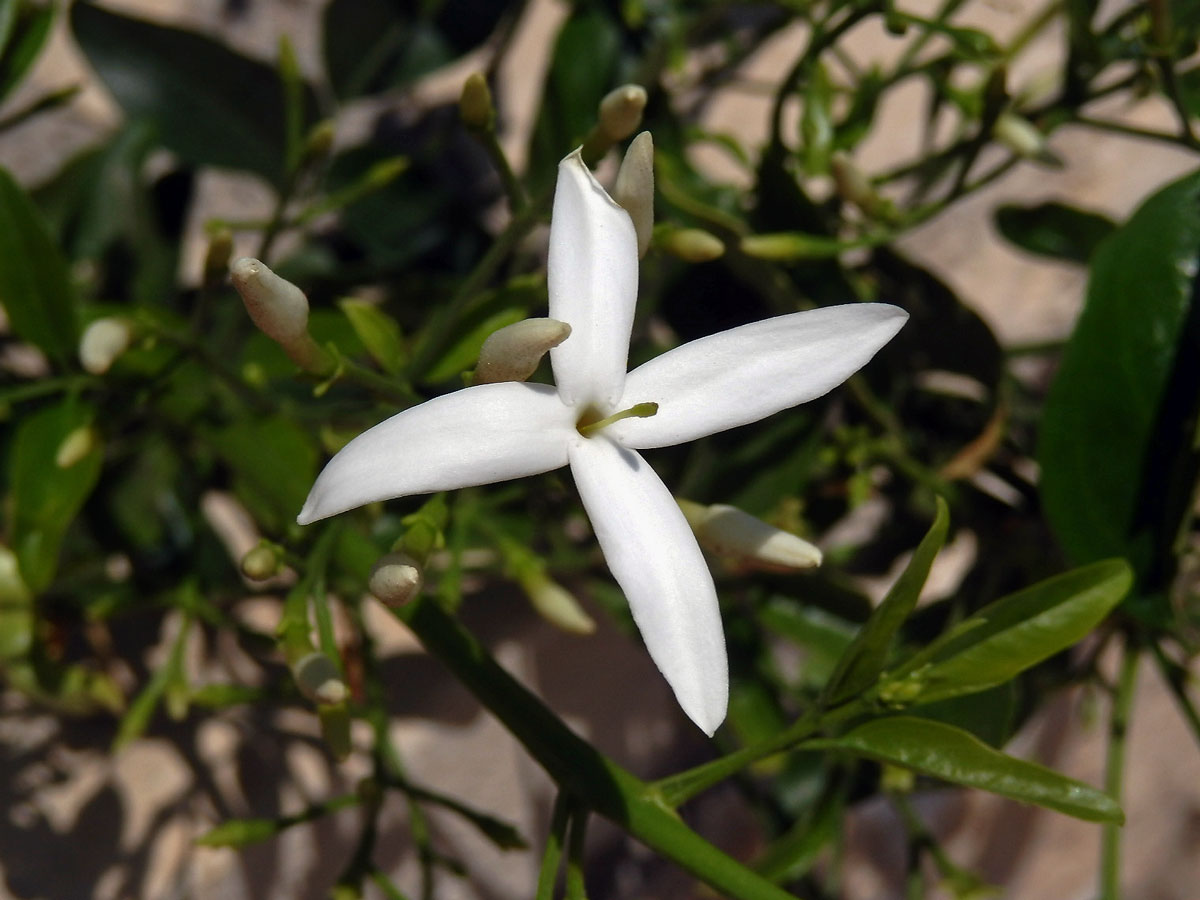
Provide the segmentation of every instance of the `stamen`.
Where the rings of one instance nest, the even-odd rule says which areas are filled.
[[[587,437],[600,430],[618,421],[629,418],[645,418],[654,416],[658,410],[658,404],[654,402],[643,402],[594,422],[578,425],[577,429],[581,435]]]

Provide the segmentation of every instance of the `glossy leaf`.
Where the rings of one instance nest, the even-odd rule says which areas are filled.
[[[82,446],[83,453],[60,458],[60,451],[69,437],[90,426],[94,411],[80,403],[65,401],[24,418],[17,430],[8,466],[11,508],[10,531],[24,581],[35,593],[44,590],[54,578],[63,537],[95,485],[100,474],[103,452],[98,438],[92,435],[89,446]]]
[[[582,142],[596,122],[599,101],[613,88],[619,50],[619,36],[613,20],[598,8],[581,7],[563,26],[557,38],[537,121],[532,136],[529,171],[539,186],[552,183],[558,161]],[[586,65],[579,64],[582,59],[588,60]]]
[[[190,163],[249,170],[277,183],[283,178],[286,150],[284,89],[274,68],[238,55],[221,44],[195,33],[161,26],[118,14],[81,1],[72,5],[71,29],[92,66],[130,118],[151,121],[162,144]],[[305,105],[310,109],[316,105],[309,95]]]
[[[1008,756],[987,746],[965,731],[936,721],[907,716],[879,718],[858,726],[841,736],[807,741],[799,745],[805,749],[843,750],[881,762],[897,765],[953,783],[985,790],[1023,802],[1045,807],[1088,821],[1122,824],[1124,816],[1117,802],[1098,789],[1055,772],[1040,765]]]
[[[996,210],[995,217],[996,225],[1002,235],[1017,247],[1037,255],[1086,264],[1097,246],[1116,229],[1115,224],[1104,216],[1060,203],[1048,202],[1033,206],[1003,205]]]
[[[1,0],[0,5],[0,103],[4,100],[20,83],[40,53],[50,32],[57,10],[55,4],[35,5],[13,0]]]
[[[1080,562],[1113,555],[1127,556],[1144,579],[1175,538],[1181,517],[1187,513],[1197,468],[1193,448],[1200,391],[1200,312],[1192,300],[1200,257],[1200,173],[1191,174],[1154,195],[1094,253],[1086,302],[1046,402],[1039,453],[1042,475],[1040,486],[1047,516],[1069,557]]]
[[[884,702],[904,704],[917,699],[925,703],[980,691],[1004,683],[1022,671],[1071,646],[1092,630],[1124,598],[1132,583],[1133,574],[1125,560],[1107,560],[1065,573],[1003,598],[976,612],[883,679],[879,695]]]
[[[13,333],[35,345],[60,364],[74,358],[79,334],[75,292],[70,282],[66,261],[27,194],[4,169],[0,168],[0,304],[7,313]]]
[[[339,305],[355,332],[374,360],[388,374],[397,374],[403,369],[406,356],[399,324],[375,304],[366,301],[350,298],[339,300]]]
[[[939,495],[935,520],[914,553],[908,565],[841,657],[826,689],[826,703],[835,704],[871,686],[885,667],[895,636],[916,605],[934,560],[946,541],[949,524],[949,511],[945,502]]]
[[[218,451],[235,475],[234,486],[240,498],[267,528],[277,529],[292,522],[302,506],[308,490],[316,476],[317,453],[306,431],[286,419],[277,417],[236,423],[213,436]]]

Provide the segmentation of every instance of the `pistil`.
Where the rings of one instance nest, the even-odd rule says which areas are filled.
[[[588,437],[608,426],[618,421],[629,418],[647,418],[655,415],[658,410],[658,404],[654,402],[643,402],[594,422],[577,425],[577,429],[581,435]]]

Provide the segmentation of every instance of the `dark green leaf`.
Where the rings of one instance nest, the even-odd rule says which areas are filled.
[[[48,36],[56,14],[56,4],[34,5],[13,0],[4,0],[0,5],[0,103],[4,100],[20,82],[38,56]]]
[[[1066,777],[1040,765],[1005,755],[987,746],[965,731],[936,721],[905,716],[876,719],[856,727],[840,737],[807,741],[799,746],[806,749],[843,750],[881,762],[894,764],[953,783],[981,789],[1024,802],[1049,808],[1083,820],[1121,824],[1125,819],[1115,800],[1092,786]]]
[[[874,684],[886,665],[895,635],[915,607],[935,557],[944,545],[949,525],[949,512],[945,502],[939,495],[934,522],[916,550],[908,565],[841,657],[826,687],[827,704],[835,704],[858,693]]]
[[[529,171],[540,185],[552,183],[558,161],[581,143],[596,122],[598,104],[608,91],[616,86],[613,82],[618,62],[619,36],[615,22],[601,10],[582,7],[563,26],[557,38],[538,118],[532,136]]]
[[[286,147],[284,90],[274,68],[250,60],[199,34],[149,23],[110,12],[81,1],[72,5],[71,28],[90,62],[130,118],[144,118],[154,124],[160,142],[190,163],[249,170],[279,184],[284,173]],[[307,106],[311,109],[316,105],[309,96]]]
[[[1003,205],[996,210],[995,217],[997,228],[1004,237],[1020,248],[1034,254],[1086,264],[1097,246],[1115,230],[1115,224],[1104,216],[1060,203],[1048,202],[1033,206]]]
[[[1196,472],[1193,445],[1200,388],[1200,312],[1192,300],[1200,254],[1200,173],[1193,173],[1152,196],[1125,224],[1099,247],[1093,257],[1086,302],[1046,402],[1039,453],[1042,475],[1040,486],[1047,516],[1068,555],[1078,563],[1118,554],[1128,557],[1143,579],[1174,540],[1182,516],[1186,515]]]
[[[100,473],[103,453],[98,436],[90,428],[94,411],[80,403],[65,401],[41,410],[24,419],[18,428],[9,462],[9,480],[12,513],[10,530],[24,580],[35,593],[45,589],[51,582],[57,567],[60,545],[67,530],[95,485]],[[74,441],[74,449],[60,457],[66,441]]]
[[[76,301],[65,260],[28,196],[6,171],[0,168],[0,303],[7,313],[13,332],[38,347],[61,364],[75,356],[79,332]]]
[[[282,417],[235,423],[214,436],[214,442],[220,454],[235,474],[235,489],[240,497],[267,528],[278,529],[292,522],[299,511],[316,475],[317,452],[305,430]]]
[[[976,692],[1007,682],[1018,673],[1073,645],[1095,627],[1124,597],[1132,583],[1132,571],[1124,560],[1107,560],[1068,572],[1002,598],[973,614],[894,671],[883,676],[879,697],[885,702],[906,703],[918,699],[925,703]]]

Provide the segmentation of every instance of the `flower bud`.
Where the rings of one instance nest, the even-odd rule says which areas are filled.
[[[600,101],[598,119],[600,129],[611,142],[618,142],[627,138],[639,127],[648,97],[644,87],[634,84],[626,84],[611,91]]]
[[[994,137],[1018,155],[1027,158],[1035,158],[1043,155],[1047,147],[1046,138],[1030,121],[1014,113],[1006,112],[999,116],[993,128]]]
[[[596,628],[596,623],[582,608],[573,595],[538,569],[532,567],[519,577],[522,586],[536,612],[551,624],[565,631],[576,634],[592,634]]]
[[[262,581],[273,577],[279,572],[280,564],[280,557],[274,548],[266,544],[260,544],[252,549],[243,556],[240,565],[242,573],[251,580]]]
[[[668,229],[659,239],[659,246],[664,250],[688,262],[697,263],[712,261],[722,256],[725,251],[725,245],[720,239],[708,232],[697,228]]]
[[[309,308],[307,298],[301,289],[277,275],[261,261],[246,256],[235,261],[231,266],[232,283],[243,299],[247,311],[257,327],[266,335],[286,347],[307,335],[308,316]]]
[[[486,132],[491,131],[494,127],[496,114],[490,89],[484,75],[478,71],[470,75],[464,83],[459,102],[459,112],[461,120],[469,130]]]
[[[319,704],[339,704],[349,698],[349,692],[334,661],[324,653],[313,652],[301,657],[292,666],[293,676],[298,687],[305,697]]]
[[[369,577],[368,588],[371,594],[390,607],[398,607],[404,605],[414,598],[421,589],[423,580],[421,571],[414,557],[402,552],[394,552],[381,557],[375,564]]]
[[[831,156],[830,164],[838,194],[844,199],[850,202],[869,215],[879,208],[880,198],[865,175],[855,164],[850,156],[843,151],[837,151]]]
[[[651,243],[654,219],[654,159],[652,138],[649,132],[642,132],[631,142],[619,169],[613,194],[614,200],[628,212],[633,222],[637,236],[639,257],[644,257]]]
[[[330,157],[336,137],[336,130],[333,121],[326,119],[315,124],[309,131],[305,138],[300,163],[301,168],[309,168],[320,164]]]
[[[132,327],[126,319],[115,317],[106,317],[95,320],[87,326],[81,338],[78,352],[81,365],[85,371],[95,375],[101,375],[108,371],[114,361],[129,347],[133,337]]]
[[[58,468],[65,469],[72,467],[81,461],[97,448],[98,441],[96,431],[89,425],[82,425],[71,431],[61,442],[56,452],[55,461]]]
[[[481,347],[479,359],[474,375],[474,383],[479,384],[512,381],[523,382],[533,374],[544,355],[551,349],[557,346],[571,334],[571,327],[566,323],[548,318],[530,318],[504,327],[489,335]]]
[[[812,568],[820,565],[822,558],[819,548],[789,532],[779,529],[735,507],[721,504],[707,506],[680,499],[679,505],[701,545],[715,555],[731,558],[742,564],[761,568],[791,570]]]

